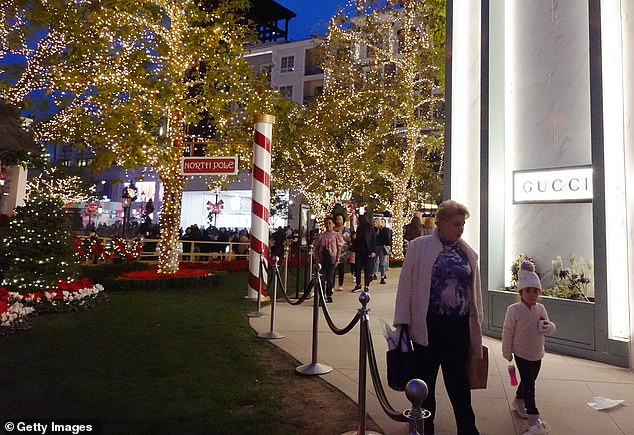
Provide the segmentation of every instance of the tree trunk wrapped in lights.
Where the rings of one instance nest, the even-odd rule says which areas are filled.
[[[174,273],[178,270],[179,262],[179,251],[178,247],[182,199],[182,194],[185,183],[185,179],[180,173],[180,167],[181,163],[180,156],[166,163],[159,168],[159,173],[160,179],[163,185],[163,200],[161,209],[160,220],[161,236],[159,242],[159,261],[158,272],[166,274],[170,273]],[[179,140],[176,138],[172,155],[179,156],[182,152]]]

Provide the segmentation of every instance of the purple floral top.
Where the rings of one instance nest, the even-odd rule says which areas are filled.
[[[438,256],[434,264],[432,272],[429,313],[438,315],[455,316],[464,316],[469,314],[468,286],[472,272],[467,255],[459,246],[457,242],[452,242],[440,236],[444,249]]]

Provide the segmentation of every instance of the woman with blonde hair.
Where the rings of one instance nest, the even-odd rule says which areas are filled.
[[[416,238],[410,242],[401,271],[395,306],[394,325],[401,327],[407,327],[415,348],[417,376],[427,383],[429,394],[421,406],[431,412],[431,416],[425,423],[425,435],[433,434],[436,409],[435,391],[438,372],[441,367],[445,386],[454,411],[458,435],[479,435],[471,402],[471,395],[467,371],[469,357],[482,358],[482,326],[483,314],[478,257],[475,251],[461,238],[469,212],[465,206],[450,199],[440,204],[436,214],[436,227],[430,235]]]

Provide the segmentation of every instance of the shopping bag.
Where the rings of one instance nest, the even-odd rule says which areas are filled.
[[[483,355],[483,359],[474,358],[472,355],[469,360],[468,369],[468,377],[471,390],[472,389],[487,389],[488,371],[489,362],[488,357],[488,349],[486,346],[482,346]]]
[[[415,367],[414,352],[410,338],[407,325],[401,325],[400,330],[399,339],[397,345],[394,349],[388,350],[386,355],[387,363],[387,377],[389,387],[397,391],[404,391],[407,384],[411,379],[415,378]]]

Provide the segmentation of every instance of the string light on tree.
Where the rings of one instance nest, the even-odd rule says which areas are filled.
[[[348,3],[348,7],[330,21],[328,32],[323,44],[324,93],[315,99],[315,103],[294,116],[304,125],[294,140],[295,152],[281,155],[286,172],[301,172],[303,179],[295,179],[317,215],[331,209],[331,192],[337,197],[350,189],[363,201],[392,213],[396,256],[401,255],[404,218],[411,212],[411,205],[434,201],[441,188],[442,135],[443,123],[439,116],[443,93],[436,92],[442,79],[441,65],[443,56],[440,34],[445,30],[441,18],[442,4],[437,0],[421,1],[408,0],[388,1],[355,0]]]
[[[14,219],[11,220],[7,236],[4,240],[9,254],[9,265],[5,275],[5,283],[18,290],[39,291],[55,288],[56,284],[62,279],[71,280],[75,278],[78,270],[78,266],[74,257],[72,242],[72,236],[69,229],[62,201],[55,197],[51,196],[45,191],[32,191],[24,206],[16,208]]]
[[[172,273],[178,269],[178,232],[180,224],[181,194],[185,181],[178,171],[186,125],[196,124],[205,116],[214,120],[217,138],[230,145],[210,144],[207,155],[238,155],[245,169],[250,167],[249,140],[252,114],[272,111],[270,100],[273,94],[265,81],[254,77],[243,55],[245,45],[255,40],[255,34],[242,18],[250,2],[246,0],[229,0],[209,3],[190,0],[143,0],[127,3],[125,9],[115,0],[70,2],[38,1],[36,6],[0,0],[5,46],[0,45],[0,55],[17,52],[26,60],[23,69],[15,68],[16,76],[0,81],[0,95],[14,105],[22,105],[27,95],[39,90],[51,96],[57,110],[50,117],[36,120],[33,126],[38,140],[71,145],[95,152],[95,167],[109,167],[113,162],[124,168],[152,166],[159,174],[164,194],[160,216],[159,273]],[[41,29],[45,36],[34,46],[22,36],[31,33],[31,28]]]

